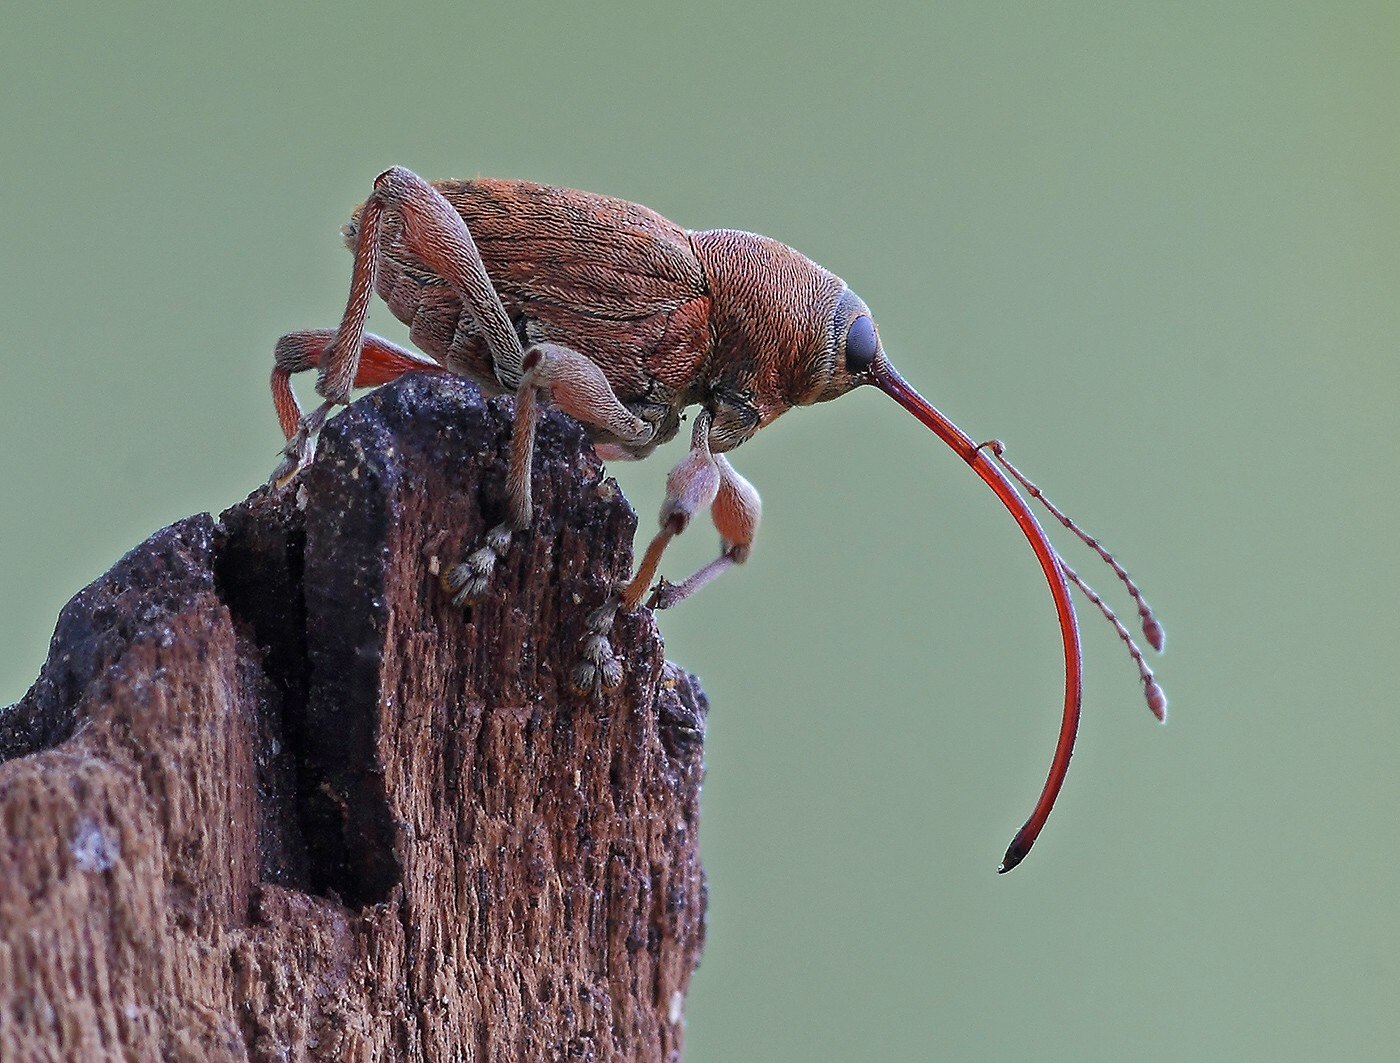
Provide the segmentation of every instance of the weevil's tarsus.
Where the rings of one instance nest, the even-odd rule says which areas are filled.
[[[1065,689],[1061,726],[1047,779],[1031,814],[1006,851],[998,873],[1008,872],[1025,858],[1045,824],[1063,784],[1075,743],[1081,706],[1082,666],[1077,623],[1063,564],[1032,512],[996,463],[964,433],[913,389],[881,354],[871,367],[869,378],[951,447],[990,487],[1013,516],[1034,551],[1049,586],[1061,632],[1065,666]]]
[[[323,426],[334,404],[328,400],[305,416],[290,384],[291,375],[320,368],[327,358],[337,334],[336,330],[317,329],[293,332],[282,336],[275,346],[271,385],[278,421],[288,442],[282,460],[271,479],[279,487],[289,481],[299,469],[308,463],[314,450],[314,437]],[[410,372],[446,372],[446,368],[426,357],[372,334],[366,333],[362,337],[361,352],[353,380],[353,388],[379,386]]]
[[[1144,635],[1149,645],[1160,654],[1165,649],[1165,633],[1138,586],[1119,562],[1096,538],[1088,534],[1047,498],[1038,486],[1022,473],[1005,455],[1005,445],[999,440],[992,440],[979,445],[979,449],[987,450],[1006,471],[1061,524],[1088,546],[1109,566],[1126,589],[1137,607]]]
[[[683,582],[677,584],[662,578],[657,581],[647,601],[648,607],[657,610],[672,608],[740,562],[739,548],[722,540],[720,556],[703,566]]]
[[[570,684],[576,693],[590,695],[595,702],[600,702],[604,693],[616,690],[621,684],[623,676],[621,661],[614,653],[608,637],[623,601],[618,593],[613,593],[601,605],[590,612],[585,621],[585,632],[580,660],[570,673]]]
[[[289,438],[282,452],[282,458],[271,477],[272,482],[278,489],[289,483],[299,470],[307,464],[314,452],[316,435],[324,424],[332,408],[332,403],[325,401],[310,413],[299,418],[297,427]]]
[[[508,551],[513,537],[513,529],[509,524],[503,523],[492,528],[487,534],[485,543],[470,554],[464,562],[453,567],[440,577],[441,584],[457,608],[465,608],[474,604],[483,597],[498,562]]]

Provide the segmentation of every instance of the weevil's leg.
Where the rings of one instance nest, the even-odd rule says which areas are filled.
[[[660,512],[660,529],[651,542],[633,577],[587,617],[581,660],[569,677],[576,690],[600,696],[602,691],[614,689],[621,682],[622,670],[607,638],[618,611],[634,609],[654,577],[662,555],[669,542],[684,530],[697,511],[715,501],[721,480],[720,466],[710,450],[708,439],[711,423],[709,411],[703,411],[696,417],[690,452],[668,475],[666,496]]]
[[[300,430],[303,412],[290,386],[290,377],[296,373],[318,368],[323,360],[335,335],[335,330],[319,329],[289,333],[280,338],[275,347],[271,386],[279,422],[286,438],[290,440]],[[371,387],[386,383],[408,372],[430,371],[445,372],[445,367],[425,356],[406,349],[373,334],[364,334],[362,350],[353,384],[355,388]]]
[[[585,622],[586,633],[583,640],[581,658],[570,675],[571,686],[580,693],[591,693],[598,699],[603,691],[615,690],[621,683],[623,673],[620,662],[614,654],[608,637],[621,604],[621,598],[614,592],[601,605],[590,612]]]
[[[509,550],[515,533],[528,527],[532,517],[531,492],[531,466],[536,428],[539,417],[539,385],[533,374],[527,371],[516,394],[515,419],[512,426],[511,451],[507,473],[508,514],[506,519],[488,531],[483,545],[468,555],[465,561],[455,566],[442,575],[440,582],[458,608],[477,602],[484,594],[497,563]]]
[[[275,408],[287,442],[282,460],[271,479],[280,486],[309,460],[312,450],[312,439],[323,425],[331,407],[331,402],[323,403],[309,414],[304,414],[290,386],[290,377],[295,373],[320,367],[327,357],[336,334],[335,330],[305,330],[284,335],[275,346],[271,385]],[[407,372],[446,372],[445,368],[427,357],[405,349],[373,334],[364,334],[352,387],[370,387],[385,383]]]
[[[517,527],[526,527],[532,518],[530,479],[535,426],[539,415],[533,396],[543,391],[554,406],[584,424],[601,429],[625,445],[644,446],[655,436],[656,428],[627,408],[617,397],[602,370],[596,363],[572,349],[554,343],[542,343],[531,347],[523,362],[526,371],[517,397],[531,396],[529,417],[520,418],[518,404],[516,428],[513,435],[509,487],[511,505]]]
[[[722,454],[713,455],[720,477],[718,491],[711,505],[712,520],[721,537],[721,551],[718,557],[680,584],[673,584],[663,579],[658,582],[648,603],[652,609],[665,609],[676,605],[724,572],[748,559],[761,517],[761,499],[753,485],[733,468]]]
[[[300,417],[296,430],[289,436],[283,459],[273,474],[273,481],[285,483],[309,457],[312,438],[324,422],[333,406],[348,403],[350,392],[357,374],[369,301],[374,289],[380,253],[380,233],[383,207],[377,195],[372,195],[363,208],[355,250],[350,292],[342,319],[331,340],[329,349],[320,363],[320,373],[316,390],[326,400],[310,414]],[[286,395],[279,395],[278,374],[273,372],[274,401],[278,403],[280,416]]]
[[[443,577],[443,584],[459,607],[481,598],[498,559],[508,550],[513,534],[529,526],[532,520],[531,471],[534,442],[542,397],[581,422],[605,430],[625,444],[644,446],[655,433],[655,427],[631,412],[617,398],[601,369],[584,355],[558,344],[544,343],[532,347],[523,360],[524,373],[516,397],[516,415],[512,430],[511,453],[507,477],[508,519],[488,532],[485,544]]]
[[[275,364],[271,374],[270,383],[275,410],[285,440],[291,441],[300,429],[304,413],[297,398],[290,385],[290,377],[294,371]]]
[[[326,401],[317,410],[302,419],[273,478],[286,479],[306,459],[310,439],[335,405],[345,404],[357,375],[370,297],[374,290],[381,250],[382,221],[385,210],[395,211],[403,222],[402,239],[409,250],[455,289],[490,349],[497,377],[510,389],[518,386],[522,373],[523,349],[462,218],[436,189],[404,167],[393,167],[379,175],[359,217],[350,292],[344,314],[320,368],[317,391]]]
[[[498,558],[508,551],[513,533],[528,526],[531,517],[529,473],[540,388],[548,388],[558,402],[581,419],[597,424],[622,409],[629,422],[641,423],[622,408],[599,370],[580,355],[558,347],[559,357],[538,356],[527,366],[523,345],[489,276],[474,241],[462,217],[436,188],[405,168],[393,167],[376,177],[374,196],[402,218],[402,239],[408,250],[453,287],[488,347],[495,375],[502,386],[517,391],[517,415],[513,435],[509,489],[511,509],[508,519],[488,532],[485,544],[447,574],[443,581],[459,606],[480,597]],[[572,390],[577,377],[582,381],[584,413],[580,414],[560,399]],[[592,368],[592,375],[569,370],[580,362]]]
[[[408,169],[393,166],[375,179],[375,197],[402,217],[404,245],[421,261],[449,283],[462,300],[490,351],[495,375],[506,390],[519,390],[524,373],[524,347],[489,276],[465,221],[438,190]]]
[[[281,459],[269,479],[278,488],[283,487],[309,462],[314,449],[313,441],[328,417],[331,403],[323,403],[309,413],[303,413],[287,381],[275,367],[271,380],[275,406],[285,434],[289,426],[292,430],[283,449]],[[282,420],[294,416],[296,420]]]
[[[666,494],[660,512],[660,529],[651,541],[633,576],[621,593],[621,606],[628,610],[635,608],[655,578],[664,550],[674,537],[684,531],[699,510],[716,502],[722,481],[720,461],[711,451],[709,441],[711,417],[708,411],[702,411],[695,419],[690,452],[668,475]]]
[[[364,329],[370,299],[374,291],[381,251],[380,234],[384,206],[376,195],[371,197],[364,206],[354,255],[350,293],[342,319],[320,364],[316,390],[330,406],[347,404],[358,369],[365,334]]]

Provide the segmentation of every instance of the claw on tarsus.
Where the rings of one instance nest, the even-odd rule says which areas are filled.
[[[469,555],[466,561],[448,570],[441,578],[442,587],[451,596],[454,607],[465,608],[474,604],[484,596],[491,577],[499,560],[509,549],[513,533],[506,525],[499,525],[487,533],[485,544]]]
[[[622,661],[614,654],[608,637],[622,600],[614,594],[601,605],[590,612],[585,621],[585,635],[582,641],[581,660],[570,673],[571,684],[577,694],[592,694],[595,700],[601,700],[602,694],[620,688],[623,678]]]

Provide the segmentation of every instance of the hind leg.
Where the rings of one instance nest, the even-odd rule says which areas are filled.
[[[283,461],[273,475],[274,482],[285,482],[309,457],[311,437],[324,421],[324,415],[316,416],[323,407],[309,416],[304,414],[290,384],[290,377],[295,373],[320,368],[336,334],[334,330],[305,330],[284,335],[276,344],[270,384],[279,423],[288,442]],[[372,334],[364,334],[352,386],[357,388],[378,386],[409,372],[446,371],[442,366],[423,355],[408,350]]]
[[[310,414],[300,417],[275,478],[287,478],[305,459],[310,437],[321,427],[333,406],[347,404],[364,354],[366,317],[378,274],[384,213],[389,210],[401,217],[403,244],[421,261],[453,287],[488,345],[497,377],[508,389],[518,386],[522,375],[523,347],[496,292],[463,219],[436,189],[406,168],[392,167],[379,175],[359,217],[350,290],[342,319],[319,360],[317,391],[326,401]],[[287,388],[274,371],[274,396],[280,412],[293,409],[285,401]]]

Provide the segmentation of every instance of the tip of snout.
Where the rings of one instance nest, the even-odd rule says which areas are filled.
[[[1005,852],[1003,859],[997,870],[999,874],[1004,874],[1010,871],[1020,864],[1028,854],[1034,839],[1026,839],[1026,830],[1024,826],[1017,834]]]

